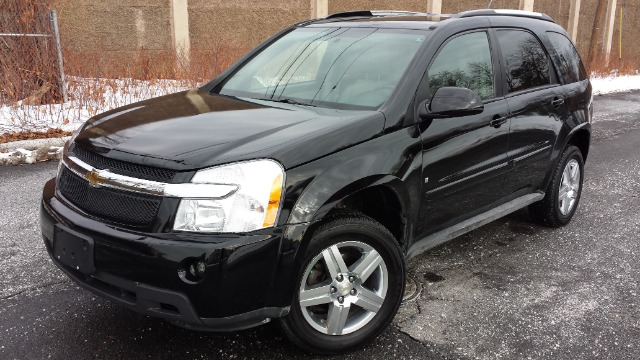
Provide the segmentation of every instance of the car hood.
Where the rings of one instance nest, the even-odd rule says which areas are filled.
[[[286,169],[367,140],[380,134],[384,127],[384,115],[377,111],[350,111],[288,104],[224,96],[197,89],[177,93],[140,102],[106,112],[89,119],[75,139],[75,143],[86,149],[114,159],[177,170],[191,170],[234,161],[261,158],[271,158],[280,161]]]

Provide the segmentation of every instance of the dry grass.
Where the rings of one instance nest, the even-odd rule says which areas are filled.
[[[29,95],[21,97],[19,102],[15,98],[4,102],[5,108],[4,114],[9,114],[10,126],[0,126],[0,132],[45,130],[49,127],[61,127],[83,121],[99,113],[138,101],[199,86],[213,78],[245,53],[244,49],[229,48],[224,46],[214,46],[207,49],[198,49],[192,50],[190,66],[181,66],[173,51],[151,51],[139,48],[130,58],[119,61],[105,58],[104,53],[96,52],[76,52],[69,50],[63,50],[65,63],[66,83],[68,102],[63,105],[60,99],[37,105],[27,100]]]
[[[47,131],[41,132],[26,131],[10,133],[0,134],[0,144],[5,143],[23,140],[41,139],[48,138],[55,138],[67,136],[71,136],[71,132],[67,132],[59,129],[48,129]]]
[[[622,75],[637,75],[640,68],[639,60],[635,58],[624,57],[620,59],[612,55],[608,63],[604,55],[597,56],[588,67],[589,73],[593,76],[607,76],[611,74]]]
[[[55,52],[55,42],[51,36],[2,36],[0,40],[0,91],[0,103],[4,103],[24,99],[33,104],[40,104],[56,102],[61,100],[59,76]],[[48,11],[49,1],[45,0],[17,1],[13,0],[0,0],[0,32],[12,34],[52,34],[53,31]]]

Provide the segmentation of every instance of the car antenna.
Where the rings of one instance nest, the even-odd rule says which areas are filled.
[[[492,3],[493,0],[490,0],[488,4],[488,7],[486,8],[491,9]]]

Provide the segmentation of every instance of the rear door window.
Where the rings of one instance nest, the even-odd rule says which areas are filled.
[[[506,80],[507,91],[510,93],[547,85],[551,85],[550,72],[550,66],[549,57],[536,37],[528,31],[520,30],[498,30],[497,33],[502,53]]]
[[[546,32],[559,58],[560,62],[559,69],[561,73],[560,75],[564,80],[565,83],[572,83],[587,79],[586,72],[581,60],[578,52],[569,38],[562,34],[554,32]]]

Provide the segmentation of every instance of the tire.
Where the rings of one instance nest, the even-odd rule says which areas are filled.
[[[372,219],[360,214],[347,214],[322,225],[314,234],[305,252],[303,265],[297,278],[294,298],[288,315],[279,319],[282,330],[291,341],[304,350],[319,354],[335,354],[352,351],[365,345],[377,337],[390,324],[398,309],[404,292],[405,280],[405,269],[404,258],[396,240],[386,228]]]
[[[579,149],[573,145],[569,145],[564,151],[561,156],[545,195],[544,199],[536,203],[532,204],[529,208],[532,218],[537,222],[544,225],[552,227],[558,227],[563,226],[570,222],[577,209],[581,195],[584,175],[584,163],[582,155]]]

